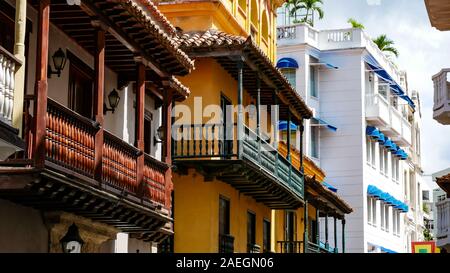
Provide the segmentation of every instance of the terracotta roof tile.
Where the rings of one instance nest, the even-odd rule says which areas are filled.
[[[187,54],[180,49],[178,44],[176,41],[176,30],[170,23],[165,16],[161,14],[154,4],[149,0],[108,0],[121,5],[129,13],[136,18],[143,27],[152,35],[161,42],[162,45],[171,53],[174,58],[184,66],[187,72],[188,72],[194,68],[194,62],[189,58]]]
[[[210,29],[206,31],[198,31],[179,33],[179,36],[175,40],[181,49],[185,51],[189,54],[194,51],[199,50],[207,50],[212,51],[216,49],[242,50],[243,51],[250,52],[261,61],[262,64],[277,81],[281,88],[280,91],[289,101],[295,102],[295,105],[291,105],[305,118],[308,119],[312,117],[312,112],[301,97],[291,85],[287,79],[273,64],[267,56],[253,40],[250,35],[247,39],[240,36],[233,35],[217,30]]]

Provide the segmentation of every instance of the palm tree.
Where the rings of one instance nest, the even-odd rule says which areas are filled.
[[[319,4],[323,4],[323,0],[288,0],[287,5],[290,9],[290,15],[294,18],[298,10],[306,10],[306,14],[305,16],[301,21],[309,24],[314,27],[314,14],[317,12],[319,15],[319,19],[323,19],[324,15],[324,11],[322,9],[319,5]],[[312,18],[309,17],[311,16]]]
[[[365,29],[365,26],[361,23],[352,18],[349,18],[347,22],[352,25],[352,28],[361,29]]]
[[[394,47],[392,46],[395,44],[393,40],[389,39],[385,34],[383,34],[372,40],[378,46],[380,50],[385,52],[389,52],[393,54],[397,57],[399,56],[399,51]]]

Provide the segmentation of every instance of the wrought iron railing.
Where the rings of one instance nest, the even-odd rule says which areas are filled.
[[[233,236],[225,234],[220,234],[219,237],[219,253],[234,253],[234,242],[235,238]]]
[[[302,249],[303,241],[278,241],[279,251],[281,253],[302,253]]]

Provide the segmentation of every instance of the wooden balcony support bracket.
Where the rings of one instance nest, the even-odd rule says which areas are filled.
[[[97,26],[95,30],[95,35],[96,47],[94,59],[95,66],[94,69],[95,73],[94,86],[94,112],[95,120],[99,127],[99,130],[95,134],[94,144],[95,148],[94,157],[94,179],[101,184],[102,180],[102,164],[103,156],[104,134],[104,114],[103,110],[104,102],[105,76],[105,30],[101,26],[101,24],[93,24]]]
[[[143,62],[139,62],[139,58],[136,58],[137,64],[137,68],[136,91],[136,114],[135,121],[136,119],[135,128],[135,146],[138,150],[142,152],[137,158],[137,167],[136,165],[137,173],[137,183],[139,190],[139,194],[143,196],[144,190],[144,152],[144,126],[145,104],[145,89],[146,71],[146,67]]]
[[[39,2],[38,15],[38,24],[36,64],[36,80],[35,91],[34,112],[34,145],[32,149],[32,154],[34,162],[36,168],[43,168],[45,163],[45,148],[46,128],[47,102],[48,84],[47,80],[48,60],[49,33],[50,17],[50,0],[43,0]]]

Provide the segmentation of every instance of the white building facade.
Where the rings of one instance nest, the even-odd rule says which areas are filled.
[[[346,245],[348,252],[411,252],[411,242],[422,240],[423,218],[421,200],[420,133],[420,100],[417,92],[408,91],[406,72],[402,72],[383,54],[366,34],[361,29],[345,29],[320,31],[304,24],[278,26],[278,66],[313,110],[315,118],[305,123],[304,145],[305,151],[327,174],[327,182],[337,188],[341,196],[354,208],[354,212],[347,218],[346,227],[347,234]]]

